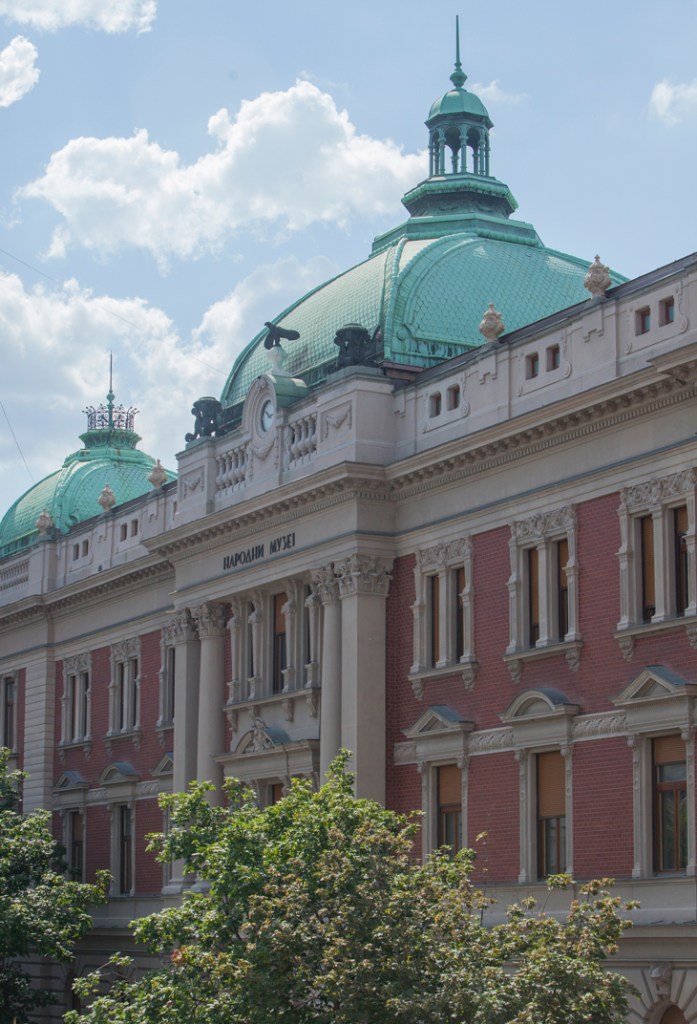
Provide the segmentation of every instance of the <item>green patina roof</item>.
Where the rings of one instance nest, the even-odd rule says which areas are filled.
[[[484,343],[478,325],[491,302],[501,314],[508,332],[590,298],[583,284],[590,262],[545,247],[531,224],[510,218],[518,205],[507,185],[490,175],[488,131],[492,124],[480,99],[463,88],[466,77],[460,66],[458,40],[451,88],[432,105],[428,118],[430,175],[402,198],[410,219],[375,239],[371,257],[304,296],[274,319],[274,323],[299,332],[300,339],[283,343],[287,358],[285,371],[315,387],[336,367],[338,349],[333,340],[340,327],[360,323],[371,335],[379,327],[382,337],[384,361],[426,367]],[[220,397],[232,423],[254,380],[272,368],[261,330],[237,359]],[[626,279],[611,272],[613,285]]]
[[[148,479],[156,460],[135,447],[140,438],[130,429],[111,426],[87,430],[81,437],[86,446],[67,457],[61,469],[49,475],[32,487],[11,506],[0,523],[0,558],[30,546],[40,537],[35,521],[44,510],[51,516],[55,532],[65,534],[74,526],[102,512],[97,500],[107,483],[113,492],[118,506],[151,491],[154,487]],[[104,408],[89,410],[88,414],[98,415]],[[175,478],[175,474],[167,470],[168,481]]]

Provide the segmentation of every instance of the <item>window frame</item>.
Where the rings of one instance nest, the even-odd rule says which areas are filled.
[[[467,691],[471,690],[475,681],[478,664],[474,648],[474,544],[470,535],[417,549],[414,572],[416,600],[412,606],[413,620],[413,659],[409,677],[416,696],[421,699],[425,682],[432,676],[460,674]]]
[[[618,509],[621,542],[618,554],[620,577],[620,618],[616,628],[618,632],[674,621],[680,622],[697,616],[697,602],[695,486],[697,482],[697,473],[693,467],[661,478],[653,478],[622,489]],[[651,518],[653,545],[653,614],[646,620],[643,615],[644,577],[647,559],[642,556],[643,523]],[[680,557],[676,548],[676,530],[675,511],[686,508],[687,528],[684,534],[687,601],[685,608],[680,610],[677,589]]]
[[[140,705],[141,669],[141,646],[140,637],[135,637],[112,644],[110,652],[111,678],[109,685],[109,726],[107,736],[111,739],[122,736],[139,736],[141,732]]]
[[[511,571],[507,584],[509,596],[509,642],[504,654],[512,675],[517,681],[521,670],[518,657],[550,649],[566,648],[567,661],[573,670],[579,667],[581,640],[579,613],[579,566],[577,554],[578,519],[575,505],[568,505],[550,511],[538,513],[512,522],[509,546]],[[537,599],[539,636],[533,638],[533,596]],[[566,632],[561,636],[563,601],[566,606]],[[567,560],[563,567],[560,563],[561,546],[565,541]],[[535,564],[537,585],[535,589],[532,574]],[[562,588],[562,574],[565,578],[566,587]]]
[[[16,754],[18,750],[18,711],[19,689],[19,672],[5,672],[2,676],[2,687],[0,713],[1,718],[0,722],[2,745],[10,750],[12,754]],[[8,699],[11,692],[12,700]]]
[[[89,756],[92,744],[91,725],[92,661],[91,652],[63,657],[63,693],[61,699],[61,736],[60,747],[82,746],[86,755]]]

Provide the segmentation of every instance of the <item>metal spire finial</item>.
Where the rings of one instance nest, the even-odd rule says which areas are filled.
[[[450,77],[451,81],[456,88],[462,88],[467,78],[467,76],[462,69],[460,57],[460,45],[459,22],[459,16],[456,14],[456,53],[455,68]]]
[[[113,382],[113,353],[110,351],[109,380],[109,391],[107,395],[108,411],[108,424],[109,428],[113,428],[113,413],[114,403]]]

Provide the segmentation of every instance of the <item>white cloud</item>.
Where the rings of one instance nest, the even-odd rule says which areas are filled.
[[[345,112],[338,111],[332,98],[307,81],[299,81],[285,92],[267,93],[243,103],[234,121],[224,108],[209,119],[208,130],[218,147],[190,165],[183,165],[177,152],[161,148],[143,129],[129,138],[76,138],[52,155],[43,176],[20,189],[19,196],[46,199],[64,219],[53,235],[48,254],[61,257],[70,246],[82,246],[104,255],[132,246],[150,251],[163,268],[171,257],[190,259],[217,250],[239,229],[297,231],[318,220],[345,225],[352,216],[398,211],[397,197],[425,174],[424,154],[405,155],[395,143],[358,134]]]
[[[687,83],[672,83],[668,80],[664,80],[656,84],[652,91],[649,102],[649,110],[653,115],[671,125],[676,124],[688,116],[697,112],[697,79]]]
[[[133,28],[140,32],[149,31],[156,14],[156,0],[0,0],[0,14],[17,23],[30,25],[38,29],[53,31],[73,25],[79,25],[111,33],[123,32]]]
[[[477,83],[467,86],[468,90],[475,94],[485,103],[517,104],[528,98],[527,93],[508,93],[501,89],[498,80],[492,80],[489,84]]]
[[[39,78],[40,72],[35,65],[37,51],[34,45],[22,36],[16,36],[0,53],[0,107],[7,107],[20,99],[33,88]]]
[[[3,340],[3,372],[0,381],[0,397],[35,480],[60,467],[66,455],[80,447],[78,436],[87,425],[81,410],[104,401],[108,386],[109,351],[114,352],[116,402],[140,409],[135,428],[143,439],[139,447],[176,469],[175,455],[184,445],[184,434],[194,426],[190,413],[192,402],[203,394],[219,395],[237,355],[262,327],[265,320],[278,314],[292,301],[337,272],[337,267],[321,256],[304,263],[290,257],[257,269],[202,315],[200,326],[184,338],[164,312],[139,298],[120,299],[93,294],[72,280],[57,288],[40,286],[27,290],[18,276],[0,272],[0,336]],[[31,484],[8,429],[0,428],[0,478],[4,483],[0,500],[0,515]]]

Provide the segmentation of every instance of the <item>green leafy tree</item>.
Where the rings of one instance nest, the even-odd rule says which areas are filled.
[[[308,783],[296,781],[286,799],[260,810],[247,790],[236,782],[227,783],[228,807],[211,806],[206,797],[207,785],[195,784],[188,794],[165,798],[171,814],[171,832],[155,841],[164,859],[182,858],[200,883],[180,904],[136,923],[136,939],[167,960],[161,969],[113,983],[108,994],[97,995],[82,1019],[76,1012],[65,1017],[70,1024],[86,1019],[94,1024],[269,1024],[270,1020],[294,1024],[442,1024],[447,1021],[477,1024],[619,1024],[626,1012],[626,982],[603,966],[628,923],[621,918],[620,902],[607,891],[607,880],[583,887],[562,921],[537,911],[532,900],[510,908],[504,923],[486,928],[481,917],[491,901],[471,884],[473,854],[467,850],[452,859],[442,850],[420,865],[410,855],[416,825],[372,802],[354,798],[344,756],[332,766],[327,784],[316,794]],[[99,975],[79,982],[82,995],[97,991]],[[557,877],[553,886],[570,884],[569,878]]]
[[[19,810],[19,794],[24,773],[8,770],[9,750],[0,747],[0,1021],[28,1022],[33,1010],[50,1002],[50,993],[37,989],[26,973],[26,958],[34,953],[69,963],[74,943],[91,928],[89,906],[105,902],[105,884],[88,885],[68,880],[62,870],[60,850],[49,830],[50,812],[40,810],[24,816]]]

